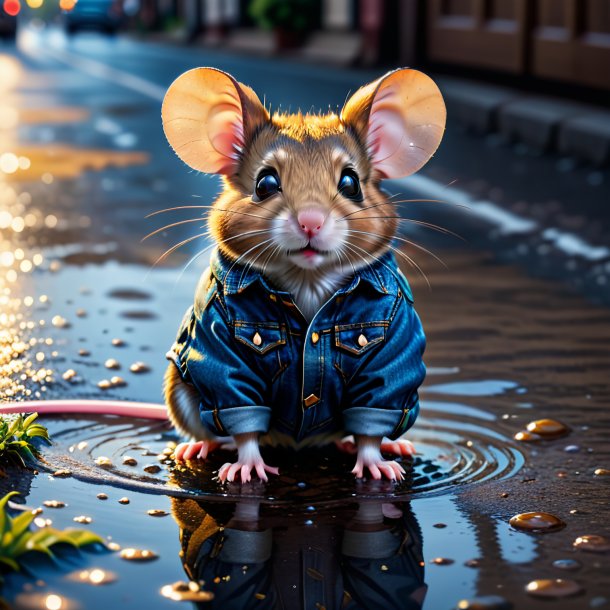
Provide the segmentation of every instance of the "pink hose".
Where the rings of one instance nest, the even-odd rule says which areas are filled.
[[[0,415],[16,413],[35,412],[42,414],[93,414],[116,415],[138,418],[164,420],[168,418],[166,406],[161,404],[108,400],[44,400],[40,401],[27,401],[15,403],[0,403]]]

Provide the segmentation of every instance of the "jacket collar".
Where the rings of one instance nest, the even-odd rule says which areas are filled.
[[[223,292],[227,295],[240,293],[253,283],[258,280],[267,292],[274,294],[290,296],[288,292],[274,289],[258,270],[238,264],[233,260],[222,253],[219,249],[215,249],[211,256],[210,264],[212,273],[223,284]],[[389,251],[373,264],[358,270],[348,283],[338,290],[336,294],[347,294],[352,292],[362,281],[368,284],[377,291],[385,294],[391,292],[391,287],[396,285],[396,275],[399,271],[393,254]]]

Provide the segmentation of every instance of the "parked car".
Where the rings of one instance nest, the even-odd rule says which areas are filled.
[[[115,34],[121,24],[122,12],[120,4],[117,0],[78,0],[71,10],[65,12],[65,25],[67,33],[72,34],[80,30],[96,30],[111,34]]]
[[[14,11],[6,12],[5,2],[0,2],[0,37],[4,39],[12,40],[16,38],[17,24],[17,17]]]

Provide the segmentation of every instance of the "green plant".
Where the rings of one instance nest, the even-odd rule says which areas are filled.
[[[35,517],[34,513],[30,511],[24,512],[13,518],[7,513],[6,506],[10,498],[19,494],[14,491],[5,495],[0,501],[0,569],[12,571],[19,571],[24,558],[28,553],[45,555],[50,558],[54,558],[53,548],[63,544],[78,549],[84,546],[97,543],[105,546],[104,540],[96,534],[87,530],[77,529],[58,530],[50,527],[44,527],[36,531],[31,531],[29,528]]]
[[[35,421],[38,417],[38,413],[33,413],[26,417],[19,415],[15,417],[0,416],[0,460],[7,461],[14,461],[25,466],[25,459],[33,461],[38,454],[38,450],[32,442],[33,438],[42,438],[45,442],[50,443],[49,435],[47,428]]]
[[[267,29],[283,29],[296,32],[304,32],[310,30],[314,27],[316,18],[319,12],[319,0],[252,0],[249,9],[249,14],[258,26]]]

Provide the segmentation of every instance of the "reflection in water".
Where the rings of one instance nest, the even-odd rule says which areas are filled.
[[[384,504],[377,502],[360,502],[356,509],[343,509],[339,512],[316,514],[314,525],[310,514],[290,515],[272,507],[263,507],[256,501],[242,500],[235,504],[200,502],[188,499],[172,499],[172,513],[180,528],[181,554],[185,571],[192,581],[203,582],[203,588],[214,595],[212,602],[204,607],[229,609],[266,608],[344,609],[379,608],[421,609],[426,593],[421,531],[408,503]]]

